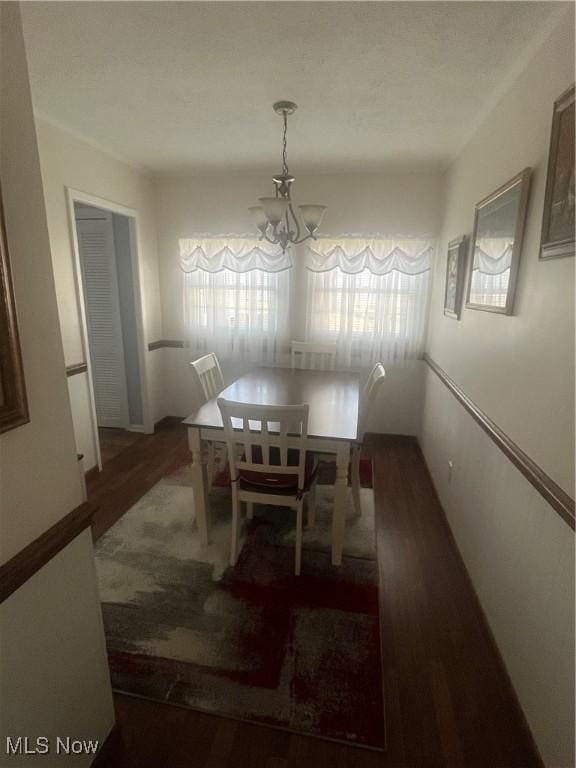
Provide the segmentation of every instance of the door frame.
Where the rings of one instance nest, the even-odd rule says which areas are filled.
[[[100,471],[102,466],[96,410],[92,367],[91,362],[79,247],[74,205],[76,202],[97,207],[127,217],[129,221],[133,284],[135,306],[141,393],[143,410],[143,424],[130,426],[132,431],[141,431],[148,434],[153,433],[154,429],[147,382],[146,349],[144,329],[142,283],[140,263],[141,245],[141,225],[139,211],[114,202],[67,186],[66,193],[69,224],[74,260],[75,288],[81,332],[84,360],[87,370],[87,377],[94,450]]]

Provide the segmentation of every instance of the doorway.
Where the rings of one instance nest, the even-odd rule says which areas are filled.
[[[149,432],[144,369],[142,317],[138,265],[136,212],[69,190],[70,213],[74,232],[78,297],[81,310],[85,353],[92,413],[91,418],[94,444],[99,468],[111,458],[138,439],[138,433]]]

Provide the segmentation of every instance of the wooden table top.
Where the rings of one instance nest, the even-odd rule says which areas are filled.
[[[347,371],[328,371],[294,370],[287,368],[266,368],[262,367],[242,376],[224,390],[220,396],[236,402],[276,405],[295,405],[305,403],[309,404],[308,436],[312,438],[353,441],[357,438],[359,394],[359,373]],[[205,403],[196,413],[184,419],[184,425],[206,429],[224,429],[216,398]]]

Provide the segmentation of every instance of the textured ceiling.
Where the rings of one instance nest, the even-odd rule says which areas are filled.
[[[35,109],[50,119],[86,137],[116,155],[158,173],[272,171],[279,167],[281,122],[270,107],[278,99],[293,99],[301,107],[289,123],[289,159],[291,172],[374,171],[389,167],[437,166],[446,164],[465,140],[504,82],[510,79],[566,4],[543,2],[159,2],[25,2],[22,10]]]

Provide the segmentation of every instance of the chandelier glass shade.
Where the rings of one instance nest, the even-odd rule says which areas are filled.
[[[298,108],[294,102],[281,101],[274,104],[274,111],[283,118],[282,172],[273,177],[275,188],[275,196],[259,198],[259,204],[248,209],[262,238],[273,244],[279,244],[284,252],[290,244],[298,244],[310,238],[316,239],[316,232],[320,225],[326,209],[325,205],[298,205],[299,216],[295,213],[291,197],[291,186],[295,179],[289,172],[287,161],[287,118]]]

